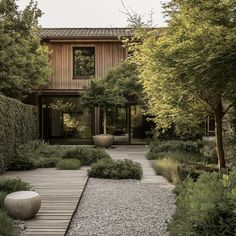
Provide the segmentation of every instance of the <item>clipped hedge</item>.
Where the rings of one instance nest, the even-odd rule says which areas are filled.
[[[37,108],[29,105],[24,104],[14,99],[9,98],[2,95],[0,95],[0,144],[1,142],[0,149],[0,172],[4,172],[13,161],[16,156],[16,151],[19,145],[28,142],[29,140],[38,139],[38,115]]]
[[[142,168],[140,163],[135,162],[126,159],[124,160],[100,159],[102,160],[98,160],[95,164],[94,163],[89,171],[88,169],[88,176],[91,177],[99,178],[114,179],[136,179],[140,180],[142,177],[143,173]]]

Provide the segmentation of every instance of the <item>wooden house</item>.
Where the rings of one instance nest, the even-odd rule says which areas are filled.
[[[102,124],[101,115],[99,109],[83,109],[80,105],[80,93],[83,88],[88,85],[90,78],[101,79],[105,76],[108,70],[122,62],[127,58],[127,51],[122,44],[121,38],[133,36],[130,28],[43,28],[41,35],[41,41],[48,46],[51,52],[50,61],[53,71],[48,86],[40,92],[38,98],[40,110],[40,129],[41,137],[53,143],[92,143],[92,135],[100,133],[102,129]],[[115,143],[122,143],[126,144],[137,143],[143,143],[149,132],[151,127],[149,123],[142,114],[140,107],[136,103],[129,102],[123,107],[115,107],[108,112],[108,125],[107,132],[115,136]]]

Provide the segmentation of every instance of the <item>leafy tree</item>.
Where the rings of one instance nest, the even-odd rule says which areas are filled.
[[[226,165],[224,155],[222,132],[222,120],[224,116],[228,111],[236,102],[236,0],[212,0],[206,1],[200,0],[196,1],[172,0],[165,7],[165,12],[169,20],[168,28],[164,29],[159,38],[157,30],[150,30],[138,29],[135,37],[139,39],[137,44],[132,43],[130,48],[134,53],[133,59],[138,63],[141,74],[143,86],[149,102],[148,112],[156,116],[155,120],[159,127],[164,128],[170,127],[172,123],[178,124],[180,128],[199,125],[203,115],[213,115],[215,119],[216,148],[217,152],[219,168],[224,168]]]
[[[116,89],[108,84],[105,80],[91,80],[90,82],[90,86],[84,90],[81,94],[81,101],[80,99],[81,104],[85,107],[94,108],[98,107],[99,108],[103,111],[103,133],[106,134],[107,121],[107,117],[106,113],[108,108],[124,104],[126,100],[124,96],[119,94]]]
[[[29,4],[23,11],[19,11],[15,0],[2,0],[0,3],[0,62],[1,69],[0,74],[0,92],[11,97],[20,98],[38,89],[46,84],[51,70],[48,64],[48,60],[49,52],[46,46],[40,45],[39,29],[38,24],[38,18],[42,15],[41,11],[37,8],[37,4],[32,0],[31,0]]]
[[[109,71],[108,72],[104,79],[108,85],[109,86],[111,86],[116,89],[119,94],[128,97],[132,97],[136,101],[141,101],[142,93],[142,85],[140,81],[139,80],[139,74],[137,69],[137,65],[135,63],[131,63],[127,61],[126,61],[113,68]]]

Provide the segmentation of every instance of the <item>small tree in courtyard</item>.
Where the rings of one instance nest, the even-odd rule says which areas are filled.
[[[103,134],[107,134],[107,109],[116,106],[122,105],[124,104],[126,100],[124,96],[120,94],[119,93],[114,87],[108,85],[105,80],[91,80],[90,83],[89,87],[84,90],[81,94],[81,104],[85,107],[92,108],[96,108],[96,107],[101,109],[103,113]]]

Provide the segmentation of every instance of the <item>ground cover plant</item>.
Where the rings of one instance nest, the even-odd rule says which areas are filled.
[[[170,236],[181,235],[213,235],[217,236],[230,235],[236,235],[236,173],[235,171],[228,174],[216,173],[203,173],[195,183],[192,179],[188,179],[178,186],[175,190],[177,194],[176,210],[169,225],[168,229],[170,233]]]
[[[91,177],[99,178],[116,179],[141,179],[143,174],[141,165],[138,163],[134,162],[130,160],[119,160],[105,159],[101,159],[91,166],[91,168],[88,172],[88,176]]]
[[[21,144],[17,150],[17,156],[12,164],[11,163],[10,169],[13,170],[27,170],[44,167],[44,168],[55,167],[55,166],[60,158],[64,155],[64,146],[56,145],[50,145],[40,140],[34,140],[22,145]]]
[[[100,148],[94,148],[87,146],[77,146],[79,147],[72,148],[66,151],[63,157],[65,159],[77,159],[81,161],[81,165],[90,165],[101,159],[108,159],[112,158],[110,156],[104,149]]]
[[[62,159],[58,161],[56,165],[56,168],[62,170],[76,170],[80,169],[81,165],[81,164],[80,160],[74,159]]]
[[[150,148],[148,153],[147,158],[152,160],[153,167],[157,174],[160,174],[164,176],[170,181],[175,184],[178,183],[188,177],[192,177],[195,181],[202,173],[209,172],[213,172],[217,170],[216,162],[217,164],[216,152],[213,144],[209,142],[197,141],[170,140],[160,140],[154,139],[150,144]]]
[[[0,235],[9,236],[11,236],[13,231],[13,228],[14,224],[12,219],[8,216],[4,210],[3,206],[4,200],[7,195],[12,192],[19,191],[26,191],[31,189],[30,185],[27,183],[18,178],[6,178],[0,177]]]
[[[20,145],[17,150],[17,154],[16,157],[9,168],[12,170],[29,170],[37,168],[51,168],[56,166],[58,162],[62,159],[76,159],[80,161],[82,165],[90,165],[94,163],[98,160],[107,158],[111,158],[109,154],[105,150],[101,148],[94,148],[89,146],[61,145],[51,145],[41,140],[34,140],[24,144]],[[64,161],[63,163],[69,163],[69,161]]]

